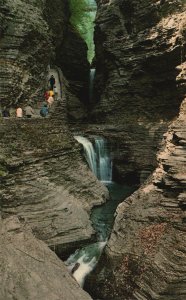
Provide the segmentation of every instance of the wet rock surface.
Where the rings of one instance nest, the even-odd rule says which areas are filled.
[[[91,115],[92,123],[102,124],[100,126],[112,127],[117,130],[119,154],[115,153],[116,178],[126,178],[126,172],[130,178],[132,167],[138,175],[138,181],[146,171],[150,173],[156,166],[156,152],[161,146],[163,133],[165,133],[170,122],[179,113],[179,107],[185,92],[179,88],[176,78],[180,71],[178,67],[184,59],[185,51],[185,40],[184,36],[185,20],[185,9],[183,1],[148,1],[131,1],[122,0],[118,1],[97,1],[98,5],[95,33],[96,55],[96,73],[94,98]]]
[[[89,219],[89,215],[91,208],[104,202],[108,196],[106,189],[95,177],[91,172],[80,154],[81,148],[73,138],[69,132],[65,124],[55,119],[35,119],[21,120],[10,118],[12,119],[3,120],[0,127],[1,141],[1,195],[2,199],[1,204],[1,208],[3,217],[14,214],[16,214],[26,219],[31,226],[36,236],[55,248],[58,252],[63,253],[75,247],[74,242],[76,242],[76,247],[92,239],[94,232]]]
[[[99,100],[94,109],[93,115],[95,122],[117,127],[121,124],[125,123],[125,141],[117,141],[124,146],[123,153],[132,148],[133,168],[135,170],[136,162],[143,159],[142,149],[144,146],[144,163],[148,162],[144,169],[148,171],[150,155],[152,164],[157,167],[152,176],[148,178],[144,185],[117,208],[115,224],[105,252],[99,265],[87,284],[94,297],[112,300],[131,299],[159,299],[163,300],[174,299],[182,300],[186,298],[185,281],[186,264],[185,215],[185,165],[185,124],[185,100],[186,84],[185,61],[185,31],[186,26],[184,1],[130,1],[131,7],[128,1],[98,1],[97,32],[97,83]],[[153,127],[159,129],[159,141],[149,137],[153,132]],[[141,125],[141,136],[136,136],[136,130]],[[131,159],[126,160],[126,170],[130,165]],[[145,136],[144,143],[141,148],[140,138]],[[99,44],[102,35],[105,40]],[[170,120],[175,116],[174,123]],[[162,141],[163,130],[165,134]],[[105,116],[100,116],[102,111]]]
[[[185,221],[185,208],[184,204],[185,190],[185,152],[185,146],[184,142],[186,137],[185,132],[185,100],[182,105],[182,109],[179,119],[172,124],[166,136],[166,147],[159,155],[159,166],[145,185],[142,187],[117,208],[117,214],[113,231],[106,250],[107,263],[101,268],[98,283],[105,285],[103,298],[107,300],[108,294],[111,295],[109,299],[121,299],[121,295],[125,295],[123,299],[178,299],[183,300],[186,294],[185,285],[186,258]],[[175,142],[176,137],[180,137],[180,141]],[[104,275],[105,282],[101,281]]]
[[[115,225],[104,256],[98,268],[91,288],[95,297],[108,300],[137,299],[185,300],[186,295],[185,286],[186,258],[185,247],[185,172],[185,117],[186,111],[184,97],[186,92],[185,83],[185,44],[186,38],[184,1],[179,0],[167,1],[150,1],[128,0],[98,1],[98,11],[96,23],[96,62],[97,68],[95,101],[92,106],[91,121],[79,127],[74,126],[74,131],[105,136],[109,141],[114,163],[114,177],[124,183],[125,179],[141,182],[156,168],[152,177],[136,192],[118,207]],[[94,232],[90,219],[91,208],[104,202],[108,196],[106,190],[90,172],[81,154],[82,149],[73,138],[67,125],[67,114],[71,121],[84,120],[85,110],[78,98],[87,84],[86,78],[88,63],[80,59],[81,49],[84,56],[86,48],[67,24],[69,17],[67,1],[35,1],[5,0],[0,3],[0,96],[3,104],[13,105],[18,101],[23,103],[26,96],[36,101],[46,85],[47,64],[53,63],[62,68],[69,82],[64,79],[66,106],[57,107],[49,119],[18,120],[13,118],[1,120],[0,125],[1,149],[0,148],[1,214],[4,219],[14,214],[30,225],[36,237],[43,240],[55,251],[62,256],[94,239]],[[12,286],[2,292],[3,300],[11,294],[14,284],[22,275],[15,273],[12,278]],[[24,300],[26,292],[32,300],[32,285],[18,291]],[[48,288],[48,279],[45,273],[44,286],[40,293],[40,299],[44,299]],[[76,53],[74,39],[80,47],[76,61],[77,69],[73,65],[73,58]],[[166,130],[172,121],[179,113],[179,105],[183,101],[179,118]],[[64,299],[75,299],[68,287]],[[73,68],[81,72],[81,78],[73,77]],[[157,162],[155,153],[163,146]],[[17,231],[12,229],[12,239],[16,238]],[[62,48],[64,57],[61,61],[60,55]],[[162,145],[162,136],[167,132]],[[90,299],[82,294],[81,299]],[[59,298],[53,294],[50,299]],[[24,243],[18,239],[18,243]]]
[[[62,261],[49,249],[45,243],[36,239],[33,235],[30,229],[26,223],[20,223],[16,217],[11,217],[3,221],[0,221],[1,234],[0,235],[0,282],[1,282],[0,289],[0,300],[18,299],[21,300],[29,299],[31,300],[36,299],[40,300],[43,299],[56,300],[63,299],[73,300],[77,299],[84,300],[92,299],[89,295],[81,289],[77,283],[68,272]]]
[[[150,122],[145,124],[139,122],[135,127],[131,124],[121,125],[109,124],[90,124],[75,126],[71,129],[75,132],[78,131],[86,135],[91,139],[91,136],[102,136],[106,138],[113,163],[113,180],[119,183],[139,184],[144,182],[153,171],[156,165],[157,165],[156,154],[160,149],[164,142],[162,138],[168,127],[168,123],[154,123]]]

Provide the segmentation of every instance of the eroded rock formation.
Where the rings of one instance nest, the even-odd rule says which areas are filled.
[[[64,265],[59,259],[46,245],[46,244],[36,239],[33,235],[30,229],[23,221],[22,225],[16,217],[11,217],[3,221],[0,221],[1,234],[0,235],[0,282],[1,282],[0,289],[0,299],[3,300],[18,299],[23,300],[27,299],[30,300],[37,299],[39,300],[44,299],[59,300],[63,299],[74,300],[80,299],[81,300],[91,300],[90,296],[82,290],[70,274],[68,274]]]
[[[147,184],[142,187],[118,207],[115,225],[106,252],[106,263],[99,269],[100,275],[97,284],[100,293],[99,287],[101,283],[103,293],[102,294],[103,299],[131,299],[174,299],[183,300],[186,296],[185,282],[186,264],[186,237],[185,233],[186,229],[185,223],[186,213],[185,193],[186,171],[185,157],[186,153],[185,109],[186,101],[184,100],[178,120],[173,123],[166,135],[166,148],[158,155],[159,165],[152,177],[148,180]]]
[[[134,0],[130,1],[124,0],[98,1],[98,11],[96,21],[95,41],[96,47],[96,63],[95,96],[92,117],[93,122],[104,124],[110,135],[110,144],[117,134],[117,152],[114,156],[114,165],[116,178],[126,179],[127,171],[129,176],[134,168],[140,180],[145,173],[149,174],[156,167],[156,153],[161,143],[161,138],[172,118],[178,114],[180,104],[183,98],[183,91],[177,88],[176,77],[180,71],[175,68],[183,62],[185,51],[185,40],[182,33],[185,23],[185,12],[184,1],[142,1]],[[144,160],[142,159],[144,151]]]
[[[1,18],[1,22],[0,26],[1,30],[0,41],[1,39],[0,54],[0,73],[0,93],[1,105],[7,105],[14,104],[19,101],[23,102],[27,97],[31,98],[38,97],[39,93],[45,85],[47,69],[52,53],[52,45],[48,31],[48,27],[42,15],[42,9],[44,5],[44,1],[36,1],[32,2],[24,1],[11,1],[7,0],[0,3]]]
[[[186,171],[185,157],[186,153],[186,114],[186,71],[185,56],[186,24],[185,13],[186,9],[184,1],[129,1],[113,1],[98,1],[100,9],[98,16],[98,23],[97,34],[104,35],[104,43],[97,50],[99,59],[101,54],[104,66],[98,67],[98,76],[104,77],[104,87],[100,85],[100,101],[94,111],[99,121],[99,114],[103,109],[106,121],[115,123],[113,112],[107,110],[109,100],[119,122],[126,122],[131,131],[126,136],[126,146],[131,143],[137,146],[135,131],[132,126],[151,128],[152,121],[156,124],[167,123],[178,112],[180,100],[182,101],[179,115],[170,126],[164,137],[164,143],[157,157],[157,169],[144,185],[117,208],[115,224],[102,261],[96,272],[93,293],[95,297],[99,295],[103,299],[115,300],[128,299],[156,299],[167,300],[171,299],[182,300],[186,297],[185,281],[186,267],[185,211]],[[101,68],[105,67],[108,66],[104,75]],[[121,91],[117,88],[121,84]],[[135,94],[129,95],[130,91]],[[135,114],[138,121],[134,119]],[[130,154],[134,156],[135,152]],[[115,43],[111,43],[114,39]]]
[[[76,239],[80,243],[91,238],[94,233],[89,218],[89,214],[91,207],[104,201],[106,191],[91,174],[80,156],[80,149],[71,135],[66,124],[67,115],[73,115],[77,105],[82,117],[83,107],[76,95],[85,88],[88,78],[88,63],[86,57],[86,45],[69,23],[70,14],[68,1],[51,0],[36,1],[6,0],[0,2],[0,42],[0,63],[1,67],[0,74],[0,92],[1,106],[6,105],[12,107],[18,102],[24,104],[26,99],[32,100],[37,103],[43,100],[43,93],[47,83],[47,68],[49,64],[55,64],[62,68],[64,84],[62,88],[63,92],[63,101],[59,101],[56,105],[52,120],[35,119],[27,121],[13,119],[7,120],[2,120],[0,127],[1,135],[1,177],[3,185],[1,207],[4,215],[17,214],[28,219],[36,235],[54,247],[63,244],[60,251],[72,246]],[[81,74],[76,91],[72,91],[72,85],[75,87],[78,74]],[[71,65],[71,74],[67,71]],[[63,89],[66,86],[66,98]],[[74,77],[72,70],[74,64]],[[67,89],[71,89],[70,94]]]
[[[31,1],[17,0],[13,1],[9,0],[3,0],[0,4],[0,39],[1,43],[0,48],[0,102],[1,106],[8,105],[6,106],[14,107],[16,103],[20,103],[24,104],[26,99],[32,100],[36,103],[43,100],[43,94],[48,85],[47,78],[49,65],[56,65],[61,68],[63,72],[70,84],[73,97],[68,99],[67,107],[69,116],[75,118],[74,111],[78,108],[80,112],[76,119],[81,118],[85,115],[85,107],[79,99],[86,100],[88,81],[89,64],[86,57],[87,48],[85,43],[77,32],[71,27],[69,19],[70,19],[69,4],[68,0],[61,1],[57,0],[49,0]],[[67,52],[67,47],[70,49],[72,50]],[[69,75],[69,68],[71,71]]]
[[[91,239],[94,233],[89,218],[89,213],[92,206],[100,204],[105,201],[107,192],[103,186],[95,177],[88,168],[80,155],[80,147],[70,134],[66,125],[60,120],[52,119],[40,120],[42,119],[22,120],[12,119],[3,120],[0,127],[1,141],[1,182],[2,186],[1,193],[2,200],[1,205],[2,214],[4,217],[11,214],[16,214],[26,219],[31,226],[36,236],[46,242],[51,246],[55,247],[57,251],[63,254],[73,249],[76,241],[76,246],[86,242]]]

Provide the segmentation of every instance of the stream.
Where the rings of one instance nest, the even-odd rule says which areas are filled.
[[[81,249],[77,249],[74,254],[69,257],[66,262],[67,267],[81,287],[83,287],[86,278],[89,273],[94,269],[97,264],[105,246],[112,229],[114,221],[114,216],[117,206],[135,190],[134,186],[122,185],[112,181],[112,161],[110,156],[108,147],[107,142],[104,138],[100,137],[94,137],[94,143],[93,143],[85,137],[79,136],[75,136],[76,140],[83,145],[85,157],[90,168],[100,181],[104,183],[107,187],[109,191],[110,195],[110,200],[101,206],[97,207],[92,210],[91,220],[94,228],[97,233],[97,242],[89,245]]]

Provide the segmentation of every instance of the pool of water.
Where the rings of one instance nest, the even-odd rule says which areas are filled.
[[[94,269],[98,262],[100,257],[103,250],[106,245],[107,241],[112,229],[114,221],[114,215],[117,207],[119,203],[120,203],[131,194],[132,194],[135,188],[130,186],[124,185],[120,185],[111,181],[110,183],[105,183],[110,193],[110,200],[106,203],[100,207],[94,208],[92,212],[91,219],[93,226],[97,233],[98,238],[98,242],[89,245],[81,249],[77,249],[75,253],[70,256],[66,262],[67,267],[79,284],[83,287],[86,276]]]
[[[95,229],[98,235],[98,239],[102,241],[105,241],[108,237],[109,236],[113,226],[114,220],[114,215],[117,207],[119,203],[120,203],[135,191],[135,186],[121,185],[120,184],[113,182],[106,184],[110,194],[110,200],[108,201],[103,205],[93,209],[93,211],[91,217],[94,229]]]

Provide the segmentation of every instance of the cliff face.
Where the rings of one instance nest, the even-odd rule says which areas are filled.
[[[58,258],[46,245],[46,244],[36,239],[32,234],[30,229],[23,221],[22,225],[17,218],[12,217],[0,222],[1,233],[0,238],[0,250],[1,254],[0,259],[0,279],[1,283],[0,288],[0,299],[7,299],[5,300],[14,299],[26,299],[31,300],[35,298],[39,300],[44,299],[51,299],[55,300],[64,299],[73,300],[77,299],[84,300],[91,300],[90,296],[82,290],[73,278],[66,272],[66,268],[62,262]]]
[[[26,99],[32,100],[36,103],[43,100],[43,92],[48,88],[47,78],[49,65],[56,65],[61,68],[64,74],[70,82],[73,87],[73,93],[75,96],[70,100],[67,106],[70,115],[74,115],[77,105],[72,103],[77,102],[81,110],[81,119],[85,111],[83,104],[79,101],[78,97],[81,97],[83,102],[83,95],[87,93],[89,65],[86,56],[86,46],[79,34],[73,30],[69,22],[70,14],[68,0],[61,1],[57,0],[28,1],[20,0],[11,1],[9,0],[3,0],[0,4],[0,77],[0,105],[14,106],[16,102],[24,103]],[[68,46],[72,51],[67,51]],[[68,67],[65,63],[68,62]]]
[[[97,64],[96,68],[97,74],[97,82],[100,100],[95,109],[94,114],[99,120],[99,112],[104,114],[104,122],[114,122],[117,115],[117,122],[121,124],[131,119],[143,121],[147,119],[152,121],[169,120],[178,112],[180,101],[180,95],[176,87],[176,76],[179,72],[175,69],[177,65],[181,64],[185,41],[182,37],[181,31],[184,24],[184,1],[166,1],[163,5],[161,1],[134,1],[121,0],[119,1],[109,1],[105,4],[100,4],[96,21],[96,31],[95,35]]]
[[[186,262],[186,245],[185,232],[186,204],[185,200],[186,186],[186,167],[185,160],[186,152],[185,145],[186,138],[185,123],[186,100],[184,100],[179,118],[173,123],[165,137],[166,141],[166,145],[163,151],[158,156],[159,163],[158,167],[146,184],[143,186],[117,208],[117,214],[113,231],[106,250],[106,257],[102,259],[104,265],[98,270],[99,276],[97,275],[98,280],[96,285],[99,293],[101,289],[103,299],[121,299],[174,299],[183,300],[186,296],[185,282]]]
[[[118,139],[119,156],[115,154],[115,170],[118,177],[125,177],[125,169],[128,162],[130,172],[134,167],[140,178],[145,172],[152,171],[156,164],[156,152],[160,145],[162,133],[165,132],[170,121],[173,118],[178,114],[180,104],[183,98],[184,92],[178,88],[176,80],[179,70],[175,68],[180,65],[184,58],[185,50],[185,40],[182,35],[185,19],[185,14],[184,1],[136,1],[118,0],[116,1],[97,1],[98,5],[98,11],[96,21],[95,41],[96,47],[96,70],[94,107],[92,114],[93,122],[110,125],[117,133]],[[142,154],[144,150],[146,159],[142,162],[139,158]],[[122,164],[122,160],[126,162]],[[141,146],[143,140],[143,146]]]
[[[21,120],[13,118],[7,119],[1,119],[0,124],[1,146],[0,173],[2,185],[1,194],[1,211],[4,218],[14,213],[27,219],[37,237],[46,241],[50,246],[54,246],[59,253],[71,251],[75,246],[74,242],[80,245],[93,238],[94,232],[89,217],[91,207],[105,201],[108,192],[96,179],[91,173],[80,155],[81,149],[74,140],[66,124],[67,116],[74,107],[73,103],[78,103],[81,112],[81,104],[77,97],[77,90],[71,98],[67,90],[66,98],[63,90],[63,101],[56,101],[54,112],[51,114],[53,119],[34,118],[30,120]],[[26,98],[36,103],[44,99],[40,97],[47,85],[47,69],[49,64],[55,64],[65,72],[61,78],[64,82],[64,86],[70,86],[68,79],[75,82],[77,76],[72,77],[66,65],[62,68],[66,61],[74,67],[76,73],[81,75],[78,84],[83,90],[88,79],[87,72],[89,66],[86,57],[86,46],[77,32],[73,31],[69,21],[70,15],[68,1],[50,0],[37,1],[5,0],[0,3],[0,81],[0,97],[2,106],[6,104],[12,107],[18,102],[24,104]],[[78,60],[75,54],[78,48]],[[75,42],[76,48],[71,46]],[[67,47],[71,48],[68,54]]]
[[[24,102],[25,98],[29,97],[33,98],[38,96],[40,90],[45,84],[45,79],[47,66],[49,63],[52,52],[52,46],[48,32],[48,27],[42,16],[42,8],[44,5],[44,1],[35,1],[35,3],[26,1],[7,1],[1,1],[0,7],[1,9],[1,34],[0,38],[1,42],[0,51],[0,62],[1,66],[0,81],[0,93],[1,105],[14,104],[19,101]]]
[[[129,2],[123,1],[105,1],[104,5],[98,1],[100,6],[100,16],[98,13],[98,26],[105,34],[105,40],[98,52],[98,60],[100,53],[104,54],[101,61],[109,60],[103,93],[95,110],[95,114],[105,108],[105,119],[114,122],[112,112],[106,111],[107,95],[119,120],[129,122],[131,130],[139,121],[133,119],[134,114],[138,115],[142,127],[149,122],[148,126],[152,128],[150,122],[151,118],[155,124],[167,123],[166,118],[170,120],[179,108],[179,99],[182,100],[179,116],[172,122],[164,136],[164,145],[157,157],[157,167],[153,174],[143,186],[117,208],[115,224],[103,258],[96,274],[96,285],[92,288],[93,294],[104,299],[116,300],[125,299],[157,299],[166,300],[173,299],[182,300],[186,298],[185,279],[186,266],[185,213],[186,169],[185,158],[186,152],[185,145],[186,137],[185,132],[186,120],[186,71],[185,56],[186,24],[185,13],[186,9],[184,1],[163,1],[159,2],[145,1],[130,1],[132,7],[125,5]],[[116,36],[116,27],[119,31],[118,21],[121,27],[125,28],[128,37],[122,45],[121,37],[113,46],[111,42],[110,35]],[[136,143],[135,129],[126,135],[127,143]],[[138,100],[134,103],[132,98],[128,99],[131,85]],[[122,83],[121,98],[117,93],[115,86]],[[128,89],[123,85],[124,77],[130,78]],[[114,18],[113,11],[119,13],[119,18]],[[120,105],[121,113],[117,109],[116,101]],[[102,76],[100,68],[96,76]],[[120,64],[117,65],[120,50]],[[135,70],[140,73],[135,78]],[[120,75],[115,71],[120,69]],[[124,64],[126,68],[119,68]],[[130,116],[133,120],[133,124],[131,124]],[[112,69],[115,62],[116,67]],[[127,6],[131,11],[126,10]],[[126,109],[124,113],[124,104]]]
[[[26,219],[31,226],[35,235],[46,242],[60,254],[63,254],[70,251],[76,247],[92,239],[94,232],[89,219],[89,214],[92,206],[100,204],[105,201],[107,194],[105,187],[98,181],[90,171],[80,155],[80,147],[73,138],[64,122],[55,119],[41,119],[21,120],[12,118],[2,121],[0,126],[1,144],[1,206],[2,216],[5,217],[14,214]]]
[[[86,58],[88,49],[84,41],[80,37],[78,33],[70,26],[65,34],[65,39],[57,50],[56,64],[61,66],[64,75],[68,81],[68,86],[66,92],[68,98],[67,103],[67,107],[68,117],[69,121],[76,121],[84,119],[86,117],[87,111],[86,107],[88,102],[88,96],[89,74],[89,64]],[[71,95],[68,97],[69,93]]]

